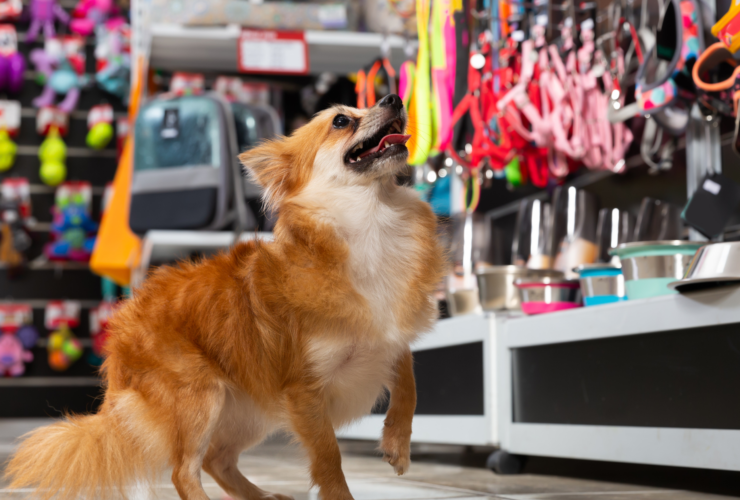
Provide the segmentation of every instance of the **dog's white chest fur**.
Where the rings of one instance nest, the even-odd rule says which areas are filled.
[[[341,335],[312,340],[308,348],[308,355],[317,374],[326,385],[332,400],[332,419],[336,425],[348,422],[368,413],[385,386],[391,382],[393,374],[393,363],[413,339],[413,335],[399,329],[395,311],[409,277],[412,259],[419,253],[415,247],[417,243],[409,219],[411,211],[407,204],[414,201],[409,193],[399,190],[390,195],[373,191],[352,189],[326,202],[326,213],[349,246],[349,273],[353,286],[365,299],[372,315],[372,332],[347,332],[346,336]]]

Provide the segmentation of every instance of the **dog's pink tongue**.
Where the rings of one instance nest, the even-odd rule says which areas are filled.
[[[391,145],[400,144],[404,144],[410,139],[411,135],[397,134],[391,134],[386,136],[381,140],[377,146],[361,154],[358,158],[363,158],[371,154],[379,151],[383,148]]]

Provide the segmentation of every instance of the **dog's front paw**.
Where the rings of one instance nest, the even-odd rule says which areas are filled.
[[[383,460],[387,462],[393,467],[395,472],[400,476],[407,472],[410,467],[410,433],[403,433],[394,431],[392,427],[385,427],[384,433],[380,448],[383,453]]]

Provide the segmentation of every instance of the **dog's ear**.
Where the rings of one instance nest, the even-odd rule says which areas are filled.
[[[325,139],[328,127],[324,121],[313,120],[312,122],[299,128],[289,137],[281,137],[266,141],[240,155],[239,159],[246,169],[252,180],[264,188],[263,198],[270,208],[276,209],[285,198],[298,192],[309,180],[317,152]]]
[[[284,197],[295,187],[292,178],[291,172],[294,162],[285,138],[279,138],[264,142],[258,146],[242,153],[239,158],[250,178],[264,189],[264,200],[273,208],[277,206]]]

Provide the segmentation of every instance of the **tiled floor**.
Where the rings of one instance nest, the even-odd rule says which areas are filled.
[[[394,476],[392,469],[379,458],[370,443],[342,442],[343,467],[355,500],[420,500],[425,499],[490,500],[718,500],[738,497],[722,494],[705,493],[651,484],[650,476],[666,475],[664,470],[650,468],[635,475],[635,469],[625,469],[625,476],[641,478],[637,484],[629,484],[618,479],[609,481],[556,475],[547,470],[556,471],[564,465],[535,464],[534,468],[545,473],[527,473],[515,476],[498,476],[483,467],[455,464],[451,462],[474,462],[480,465],[482,454],[475,455],[460,448],[433,447],[429,446],[416,447],[411,471],[402,477]],[[316,491],[309,489],[306,468],[307,463],[300,448],[282,439],[275,439],[242,455],[239,466],[247,477],[265,490],[292,495],[297,500],[319,500]],[[179,497],[166,477],[156,486],[157,498],[163,500],[175,500]],[[203,484],[211,499],[224,500],[229,499],[211,478],[203,474]],[[0,499],[17,500],[31,498],[28,492],[7,490],[0,480]],[[708,488],[703,491],[718,491],[709,484],[718,477],[731,483],[735,476],[714,476],[710,474],[706,477]],[[678,476],[685,476],[680,469],[670,469],[666,477],[676,477],[675,484],[680,486],[685,483]],[[601,464],[603,470],[620,469],[619,464]],[[0,444],[0,453],[9,451],[9,446]],[[136,500],[143,500],[148,495],[135,495]]]

